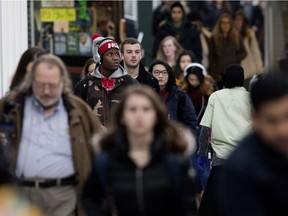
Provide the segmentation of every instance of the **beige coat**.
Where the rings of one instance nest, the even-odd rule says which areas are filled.
[[[241,62],[241,66],[243,67],[244,71],[245,79],[251,78],[252,76],[257,75],[263,73],[264,68],[263,67],[263,63],[259,47],[255,34],[253,30],[249,30],[249,31],[248,35],[250,36],[245,37],[243,42],[247,53],[247,55]]]
[[[75,171],[76,177],[78,181],[77,190],[78,201],[77,206],[77,216],[82,216],[86,215],[82,208],[80,199],[82,195],[82,189],[83,185],[87,178],[90,173],[92,167],[93,151],[91,141],[92,136],[96,133],[100,132],[103,128],[99,122],[98,118],[91,112],[89,108],[83,100],[71,94],[63,97],[65,107],[69,115],[69,123],[70,133]],[[16,100],[12,100],[16,103],[4,112],[8,114],[10,119],[14,122],[15,126],[15,130],[13,136],[12,145],[14,153],[12,163],[15,169],[18,154],[19,146],[21,140],[21,136],[23,119],[23,107],[25,95],[19,95]],[[4,109],[7,105],[7,102],[9,98],[9,95],[0,100],[0,115],[2,115]]]

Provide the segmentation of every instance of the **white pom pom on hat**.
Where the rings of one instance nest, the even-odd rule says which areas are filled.
[[[187,65],[184,71],[184,77],[188,76],[187,75],[187,70],[191,67],[198,67],[202,69],[202,72],[205,77],[207,74],[208,74],[205,68],[202,64],[198,63],[189,63],[191,64]]]

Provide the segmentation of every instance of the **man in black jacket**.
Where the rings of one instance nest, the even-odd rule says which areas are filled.
[[[252,85],[251,92],[251,99],[253,107],[252,115],[254,134],[249,135],[239,146],[229,158],[223,168],[223,177],[219,182],[219,188],[223,196],[219,200],[223,201],[225,216],[263,216],[288,215],[288,207],[287,203],[288,197],[288,189],[287,185],[288,179],[288,85],[288,76],[285,74],[272,73],[261,78]]]
[[[157,93],[160,93],[160,88],[157,79],[154,78],[152,74],[146,71],[144,66],[142,62],[141,63],[142,55],[142,47],[140,43],[137,39],[133,38],[127,38],[122,42],[121,47],[121,52],[123,56],[123,61],[122,63],[124,67],[127,72],[127,74],[134,78],[141,84],[147,85],[154,89]]]

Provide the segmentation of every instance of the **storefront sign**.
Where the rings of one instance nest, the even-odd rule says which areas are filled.
[[[40,11],[40,18],[42,22],[46,22],[61,21],[75,21],[76,19],[76,9],[74,8],[41,8]]]

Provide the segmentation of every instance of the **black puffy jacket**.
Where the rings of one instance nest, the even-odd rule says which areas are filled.
[[[169,216],[192,216],[196,214],[194,182],[188,174],[188,166],[184,161],[180,162],[181,178],[181,183],[177,189],[170,175],[171,171],[167,166],[167,161],[165,158],[165,152],[161,146],[161,142],[154,142],[152,149],[152,158],[149,164],[143,169],[138,168],[128,156],[128,146],[123,139],[116,137],[117,145],[105,152],[109,154],[109,160],[106,171],[104,171],[100,174],[96,167],[99,167],[99,160],[95,159],[94,168],[84,187],[83,198],[83,203],[88,216],[102,216],[111,215],[111,208],[117,209],[117,216],[158,216],[162,215]],[[103,184],[101,180],[106,175],[108,176],[107,185]],[[103,210],[109,206],[108,211]]]

